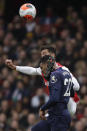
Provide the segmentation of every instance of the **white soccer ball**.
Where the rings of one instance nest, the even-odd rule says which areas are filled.
[[[30,20],[34,19],[36,15],[36,9],[34,5],[29,3],[25,3],[27,4],[24,4],[20,7],[19,12],[20,17],[23,17]]]

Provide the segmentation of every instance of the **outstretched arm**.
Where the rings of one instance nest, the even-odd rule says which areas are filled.
[[[39,68],[35,68],[26,66],[16,66],[16,70],[22,73],[29,75],[41,75],[41,70],[39,66]]]
[[[39,68],[35,68],[26,66],[18,66],[14,65],[14,62],[13,64],[12,60],[7,59],[5,62],[6,65],[10,68],[14,70],[16,70],[22,73],[29,75],[41,75],[41,70],[39,66]]]

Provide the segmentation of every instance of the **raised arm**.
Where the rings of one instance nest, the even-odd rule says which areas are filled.
[[[39,66],[39,68],[35,68],[26,66],[16,66],[12,61],[12,60],[7,59],[5,62],[5,63],[8,67],[12,69],[20,72],[28,75],[41,75],[41,70]]]

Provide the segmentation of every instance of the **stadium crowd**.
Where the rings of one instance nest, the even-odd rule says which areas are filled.
[[[68,7],[67,8],[65,17],[54,16],[52,9],[48,8],[45,17],[37,17],[34,21],[28,22],[19,18],[19,16],[15,16],[9,24],[4,22],[3,15],[0,11],[0,131],[30,131],[31,127],[38,121],[40,120],[38,115],[38,111],[41,105],[48,100],[48,95],[44,91],[44,84],[43,79],[39,76],[28,76],[13,70],[9,69],[5,64],[5,60],[8,58],[13,60],[16,65],[30,66],[37,67],[39,66],[40,54],[40,47],[44,45],[51,45],[56,48],[56,53],[57,55],[56,60],[70,69],[70,70],[75,76],[78,80],[80,84],[81,88],[78,93],[80,97],[80,101],[78,104],[76,115],[72,117],[71,127],[69,131],[87,131],[87,59],[87,7],[83,6],[79,11],[75,10],[72,6]]]

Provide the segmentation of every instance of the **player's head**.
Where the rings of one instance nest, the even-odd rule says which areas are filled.
[[[41,57],[46,56],[44,55],[49,55],[54,57],[55,59],[56,55],[56,49],[54,47],[50,46],[43,46],[41,49]]]
[[[54,69],[55,59],[53,56],[46,55],[42,57],[40,61],[40,66],[43,74],[46,79],[49,78],[50,74]]]

